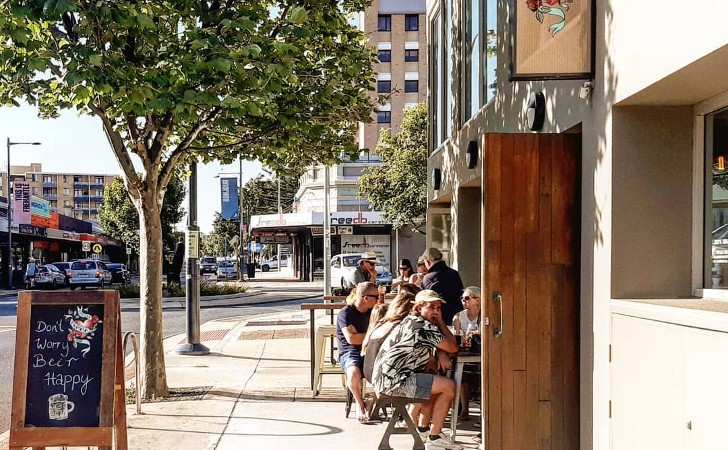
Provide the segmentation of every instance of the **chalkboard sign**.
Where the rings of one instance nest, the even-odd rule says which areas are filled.
[[[10,434],[10,449],[27,447],[42,448],[46,446],[72,445],[111,448],[113,443],[117,449],[126,449],[126,421],[124,399],[123,357],[121,343],[119,296],[117,291],[93,291],[77,293],[24,291],[19,294],[16,336],[16,348]]]
[[[31,310],[29,351],[26,396],[25,426],[44,427],[98,427],[101,396],[101,361],[102,355],[104,305],[36,305]]]

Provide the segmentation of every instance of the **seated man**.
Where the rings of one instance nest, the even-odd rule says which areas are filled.
[[[431,423],[429,434],[425,439],[426,450],[446,449],[455,450],[463,449],[461,445],[455,443],[446,436],[441,431],[455,394],[455,383],[450,378],[426,372],[428,364],[436,355],[438,370],[450,369],[450,360],[447,353],[457,352],[458,348],[455,338],[448,329],[441,314],[441,306],[444,302],[433,290],[424,290],[415,295],[415,303],[411,314],[392,330],[382,344],[375,360],[372,383],[377,394],[428,400],[422,404],[422,414],[419,419],[419,434],[427,433],[427,424]]]
[[[357,403],[357,418],[361,421],[369,421],[369,408],[365,407],[362,395],[363,359],[361,354],[362,344],[368,328],[371,310],[379,298],[377,285],[370,282],[362,282],[356,286],[356,298],[353,303],[344,307],[338,314],[336,331],[339,344],[339,359],[342,370],[346,373],[347,385]]]

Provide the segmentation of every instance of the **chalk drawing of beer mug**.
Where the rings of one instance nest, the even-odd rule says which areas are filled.
[[[49,418],[52,420],[63,420],[68,419],[69,413],[73,411],[75,407],[74,402],[68,401],[68,396],[64,394],[54,394],[48,398],[49,406]]]

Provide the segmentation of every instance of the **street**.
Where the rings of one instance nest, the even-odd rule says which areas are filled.
[[[201,298],[200,323],[217,319],[242,316],[251,317],[288,311],[293,315],[304,317],[298,305],[321,296],[321,288],[301,286],[293,290],[289,287],[266,287],[265,291],[255,295],[257,305],[244,305],[240,298],[228,299],[209,299]],[[17,297],[0,298],[0,434],[9,429],[13,374]],[[186,320],[185,301],[164,301],[163,314],[164,338],[185,333]],[[122,299],[122,332],[131,331],[139,335],[139,299]],[[131,352],[131,346],[127,349]]]

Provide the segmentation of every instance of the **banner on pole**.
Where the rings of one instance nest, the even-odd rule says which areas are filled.
[[[221,216],[223,220],[238,220],[238,193],[237,178],[220,178],[221,186]]]

